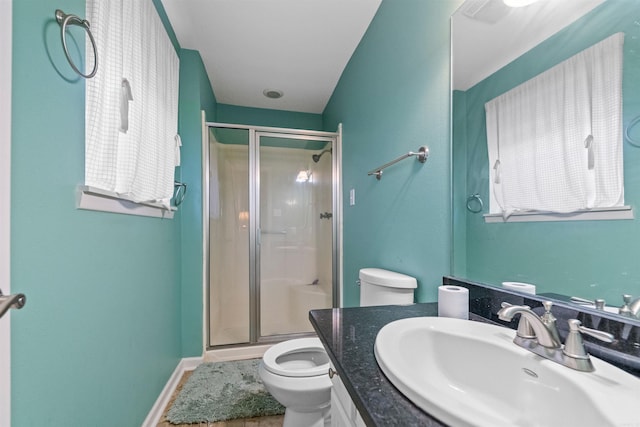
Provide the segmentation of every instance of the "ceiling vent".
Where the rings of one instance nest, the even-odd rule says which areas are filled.
[[[263,95],[271,99],[278,99],[282,97],[283,96],[283,92],[279,90],[270,89],[266,89],[263,91]]]

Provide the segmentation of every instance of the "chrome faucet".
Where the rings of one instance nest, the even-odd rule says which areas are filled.
[[[544,304],[546,311],[545,315],[547,322],[540,317],[527,306],[519,306],[503,303],[502,308],[497,314],[501,320],[510,321],[519,313],[521,317],[513,343],[542,357],[576,370],[590,372],[595,370],[588,354],[585,349],[581,334],[587,334],[606,342],[613,342],[614,336],[608,333],[581,326],[581,322],[575,318],[568,321],[570,329],[563,348],[560,342],[555,325],[555,321],[549,322],[551,302],[545,300]]]
[[[502,308],[497,314],[501,320],[510,321],[516,314],[520,314],[521,318],[517,334],[517,338],[532,340],[536,340],[539,345],[548,349],[557,349],[561,347],[561,343],[555,338],[553,333],[549,330],[540,317],[527,306],[520,306],[507,304],[503,303]],[[530,329],[527,333],[527,326],[519,328],[524,320]]]

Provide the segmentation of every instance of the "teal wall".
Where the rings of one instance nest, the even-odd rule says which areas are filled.
[[[204,302],[202,296],[203,251],[202,246],[203,223],[202,212],[202,118],[201,111],[205,111],[206,121],[217,121],[216,111],[217,103],[199,53],[193,50],[181,49],[179,53],[180,61],[179,112],[179,131],[183,144],[181,152],[181,166],[178,172],[178,179],[187,184],[187,194],[180,208],[182,270],[181,319],[182,357],[201,356],[203,351],[202,335]]]
[[[64,57],[60,40],[60,28],[54,19],[54,8],[85,16],[85,0],[61,0],[55,4],[45,0],[13,0],[13,47],[11,233],[11,269],[12,291],[27,294],[27,306],[12,314],[12,425],[17,427],[40,426],[132,426],[141,424],[181,357],[180,280],[181,236],[180,221],[76,210],[75,188],[84,181],[84,81],[75,75]]]
[[[398,271],[417,277],[419,284],[417,301],[434,301],[443,276],[450,273],[451,214],[450,210],[449,55],[449,16],[462,1],[383,0],[377,14],[342,76],[324,112],[325,130],[335,130],[338,123],[343,122],[344,301],[347,306],[359,305],[359,291],[355,283],[360,268],[377,267]],[[431,155],[424,165],[413,159],[408,159],[385,170],[381,181],[367,175],[368,171],[409,151],[416,151],[420,145],[429,145]],[[356,205],[349,206],[349,189],[356,190]]]
[[[498,285],[501,281],[522,281],[536,283],[539,292],[554,292],[591,298],[605,298],[610,305],[621,305],[621,293],[640,294],[640,264],[637,260],[637,250],[640,246],[640,224],[639,220],[510,223],[504,224],[485,224],[481,215],[467,212],[465,206],[467,195],[479,192],[488,209],[489,189],[484,106],[485,102],[614,33],[625,31],[623,96],[624,124],[640,114],[640,30],[636,23],[639,19],[638,2],[634,0],[609,0],[594,11],[469,90],[455,94],[454,119],[457,126],[454,132],[454,180],[456,184],[454,196],[454,213],[467,217],[462,221],[456,221],[454,245],[455,260],[454,271],[456,275]],[[640,148],[624,143],[625,203],[636,208],[640,199]],[[463,122],[455,119],[466,116],[466,128]],[[640,140],[640,133],[636,128],[634,137]]]
[[[202,355],[202,206],[201,109],[206,111],[208,121],[335,131],[339,123],[344,123],[343,164],[345,238],[344,257],[345,304],[358,305],[358,290],[354,284],[360,267],[380,267],[412,274],[419,279],[418,301],[435,300],[437,286],[450,270],[449,89],[449,16],[461,1],[384,0],[370,28],[350,62],[323,115],[244,108],[217,103],[198,52],[179,48],[172,31],[168,31],[180,55],[179,130],[183,140],[182,163],[175,176],[188,185],[188,195],[173,221],[168,220],[75,210],[75,188],[84,180],[84,82],[72,73],[62,53],[58,26],[53,19],[53,7],[44,0],[13,1],[12,208],[12,290],[27,294],[28,305],[12,317],[12,405],[14,426],[51,425],[140,425],[181,357]],[[366,175],[367,171],[421,145],[429,145],[432,154],[424,166],[411,159],[389,168],[380,182]],[[84,0],[63,0],[54,6],[84,16]],[[356,189],[356,206],[348,206],[348,190]]]
[[[218,122],[224,123],[250,125],[312,130],[322,130],[322,115],[317,114],[267,109],[243,107],[225,104],[218,104],[217,111]]]

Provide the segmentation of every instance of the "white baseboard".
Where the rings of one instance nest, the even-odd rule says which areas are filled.
[[[142,425],[142,427],[156,427],[160,421],[164,411],[183,375],[187,371],[193,370],[204,361],[202,357],[192,357],[190,358],[183,358],[178,364],[158,398],[154,404]]]

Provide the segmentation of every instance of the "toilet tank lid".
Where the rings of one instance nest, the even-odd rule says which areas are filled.
[[[403,274],[387,270],[376,268],[365,268],[360,270],[359,277],[361,282],[365,282],[381,286],[400,288],[417,288],[417,280],[413,277]]]

